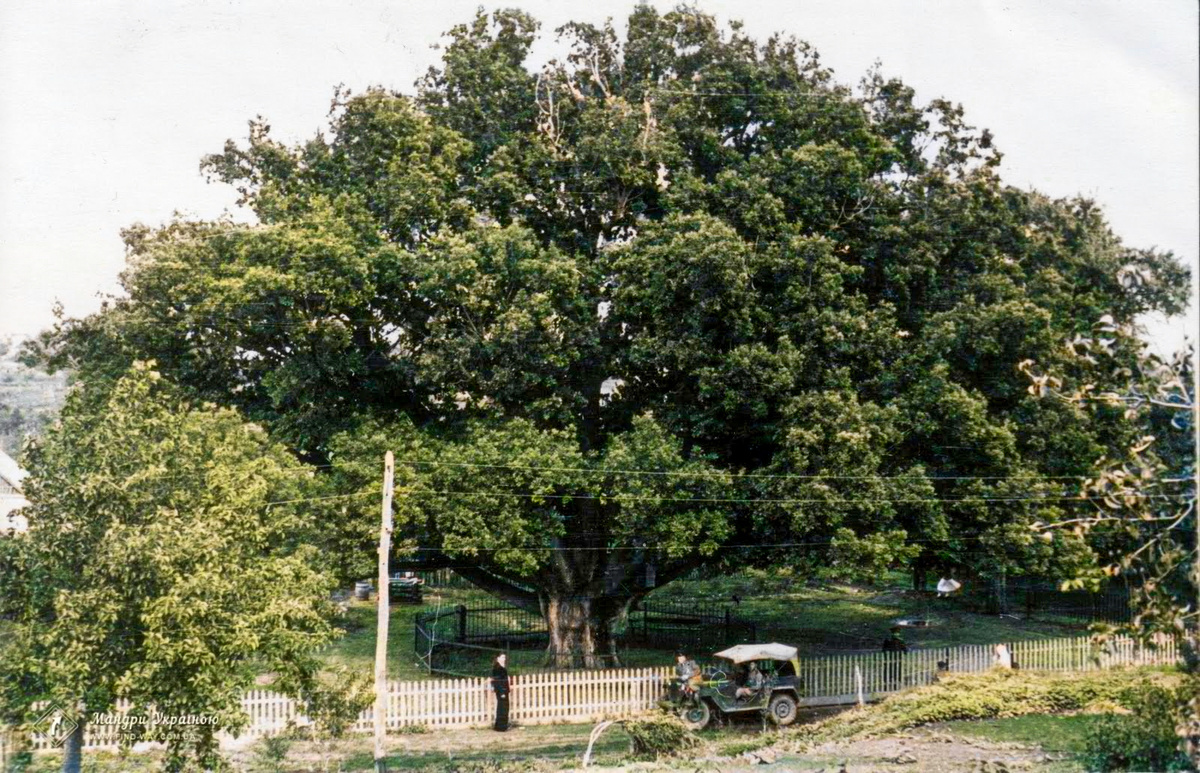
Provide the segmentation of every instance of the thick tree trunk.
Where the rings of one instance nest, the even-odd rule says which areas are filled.
[[[547,664],[557,668],[601,668],[607,665],[617,665],[616,643],[613,634],[615,615],[598,607],[610,606],[589,598],[551,596],[544,602],[543,609],[549,632],[549,643],[547,651]]]
[[[927,583],[928,570],[925,565],[919,563],[914,565],[912,570],[913,586],[913,591],[925,591]]]
[[[82,753],[84,738],[84,730],[83,717],[81,716],[77,727],[67,738],[64,744],[64,753],[62,769],[62,773],[81,773],[82,763]]]

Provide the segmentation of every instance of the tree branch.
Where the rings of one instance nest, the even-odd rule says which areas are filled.
[[[452,566],[454,571],[469,582],[493,596],[524,610],[541,613],[537,594],[519,585],[513,580],[491,570],[476,566],[464,564],[461,560],[454,561],[443,554],[438,553],[431,556],[432,560],[444,566]]]

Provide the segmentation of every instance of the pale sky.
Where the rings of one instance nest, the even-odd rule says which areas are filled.
[[[235,206],[231,188],[206,184],[197,169],[201,156],[220,150],[226,138],[244,139],[248,118],[266,116],[278,138],[296,142],[322,128],[337,83],[357,91],[374,84],[412,93],[412,84],[438,56],[430,47],[442,31],[471,17],[480,0],[445,0],[429,3],[363,0],[5,0],[0,6],[0,334],[33,334],[51,321],[50,308],[58,299],[73,316],[97,309],[100,294],[116,292],[124,257],[118,231],[135,222],[162,224],[174,211],[209,219]],[[921,101],[943,96],[965,106],[969,122],[992,130],[1005,157],[1000,171],[1008,183],[1058,196],[1081,194],[1101,202],[1115,230],[1132,246],[1171,249],[1195,270],[1200,239],[1200,89],[1198,85],[1198,7],[1195,0],[794,0],[708,0],[697,5],[722,19],[741,19],[756,37],[784,30],[812,43],[842,82],[856,83],[876,59],[915,88]],[[552,29],[571,19],[598,22],[610,16],[622,24],[634,3],[599,0],[579,4],[546,0],[511,0]],[[1171,349],[1196,331],[1196,303],[1187,317],[1150,324],[1159,349]],[[673,3],[654,2],[664,12]]]

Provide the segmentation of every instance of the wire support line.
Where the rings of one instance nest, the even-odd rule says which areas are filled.
[[[602,545],[555,546],[546,544],[527,543],[494,547],[487,547],[471,544],[457,544],[447,547],[407,547],[404,552],[459,553],[469,552],[478,553],[490,553],[514,550],[541,552],[561,552],[594,551],[679,549],[680,545],[675,543],[655,542],[639,542],[635,543],[613,543]],[[764,543],[741,542],[737,543],[712,543],[715,549],[780,549],[804,547],[828,547],[831,539]],[[940,538],[905,539],[905,544],[948,544],[966,542],[987,542],[994,538],[983,536],[957,536]],[[698,549],[697,545],[686,544],[687,551],[692,552]],[[462,565],[476,569],[479,564],[467,563]]]
[[[1091,480],[1096,476],[1074,475],[1005,475],[983,476],[973,475],[945,476],[941,475],[927,476],[909,474],[889,475],[847,475],[725,472],[718,470],[696,471],[624,469],[617,468],[495,464],[403,459],[398,458],[395,463],[413,466],[456,467],[480,469],[583,473],[597,475],[633,475],[696,478],[710,477],[731,480],[743,479],[812,480],[894,480],[916,482],[922,481],[983,480],[1008,481]],[[374,462],[346,461],[313,466],[308,469],[348,469],[368,466],[372,469],[377,466]],[[1164,479],[1164,483],[1189,482],[1189,479]]]
[[[479,497],[508,497],[534,499],[621,501],[642,501],[705,504],[842,504],[861,505],[887,503],[904,504],[952,504],[959,503],[1084,501],[1103,502],[1110,497],[1096,496],[1092,497],[1076,495],[1068,496],[927,498],[737,498],[705,497],[672,497],[649,495],[601,494],[546,494],[504,491],[469,491],[409,489],[404,492],[404,496]],[[1125,494],[1120,498],[1190,500],[1190,494]]]
[[[688,471],[674,470],[653,470],[587,467],[493,464],[404,459],[398,458],[395,464],[413,467],[456,468],[534,472],[574,473],[598,476],[639,476],[701,480],[714,479],[726,483],[748,480],[855,481],[901,482],[905,483],[975,481],[1018,481],[1023,482],[1086,481],[1097,480],[1096,476],[1074,475],[927,475],[907,474],[859,475],[758,473],[727,472],[719,470]],[[378,464],[374,461],[348,461],[281,467],[267,471],[272,475],[315,475],[318,471],[355,470],[376,471]],[[164,476],[175,480],[204,478],[207,471],[198,465],[191,474],[173,473]],[[1192,484],[1191,478],[1163,478],[1149,482],[1153,485],[1172,485],[1187,486]],[[1111,492],[1111,496],[1122,497],[1128,495],[1123,492]]]
[[[294,499],[267,501],[263,506],[269,506],[313,502],[350,499],[365,496],[379,496],[379,491],[361,491],[353,493],[313,497],[296,498]]]

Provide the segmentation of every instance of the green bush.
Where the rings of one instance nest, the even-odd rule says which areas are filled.
[[[490,758],[481,760],[460,761],[452,764],[446,769],[448,773],[538,773],[546,769],[539,761]]]
[[[391,731],[403,735],[428,734],[430,731],[429,727],[423,724],[410,724],[401,726],[397,731]]]
[[[284,768],[284,764],[292,744],[292,739],[286,735],[265,736],[256,745],[254,752],[253,769],[259,773],[280,773]]]
[[[1187,758],[1179,748],[1180,740],[1176,732],[1178,697],[1175,692],[1156,685],[1149,685],[1144,688],[1128,692],[1123,698],[1131,712],[1127,714],[1111,714],[1099,718],[1086,735],[1083,762],[1089,770],[1112,771],[1147,770],[1162,771],[1193,770]]]
[[[1115,669],[1110,671],[1083,674],[1016,671],[997,671],[976,675],[952,675],[935,684],[891,696],[877,704],[843,713],[826,721],[796,729],[803,740],[813,742],[862,738],[883,735],[926,724],[954,721],[1011,717],[1029,714],[1055,714],[1084,709],[1098,702],[1124,705],[1129,696],[1157,684],[1173,688],[1178,681],[1177,676],[1160,672]]]
[[[660,715],[637,720],[631,720],[624,723],[624,728],[631,738],[633,755],[640,759],[655,759],[680,753],[696,747],[700,740],[675,717],[670,715]]]

